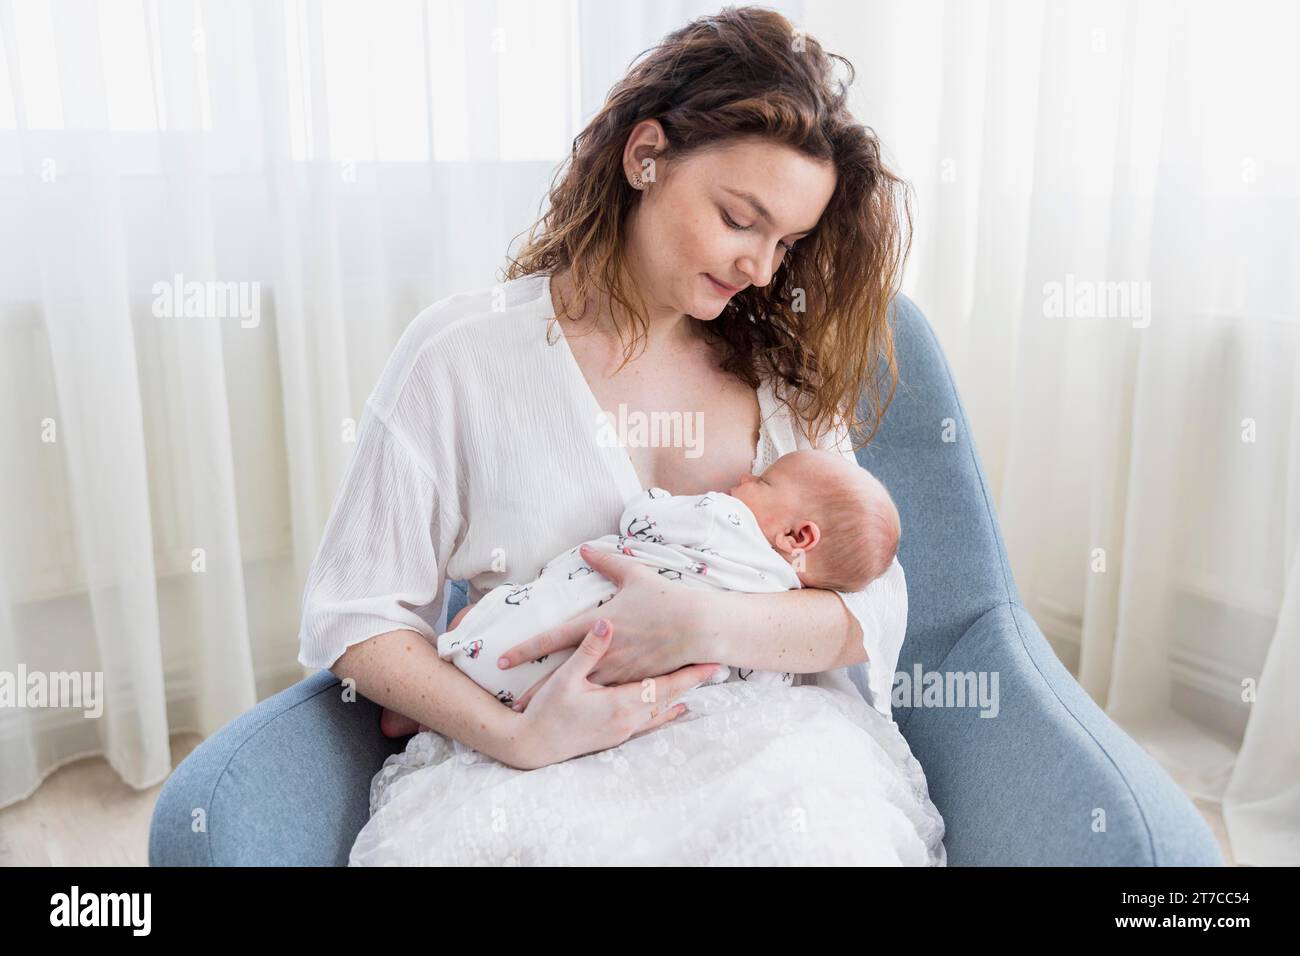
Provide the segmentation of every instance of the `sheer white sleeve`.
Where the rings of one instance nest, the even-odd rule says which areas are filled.
[[[908,610],[906,580],[903,569],[896,555],[887,571],[862,590],[855,592],[836,591],[849,611],[858,621],[862,629],[864,648],[868,655],[865,670],[868,703],[887,717],[891,715],[890,703],[894,676],[906,631]],[[848,460],[857,465],[847,426],[841,421],[837,427],[822,437],[816,447],[840,452]]]
[[[865,665],[866,684],[870,691],[868,703],[887,717],[891,715],[890,703],[894,676],[906,631],[908,605],[905,575],[896,555],[888,570],[862,590],[855,592],[835,591],[862,627],[864,646],[869,658]]]
[[[302,604],[299,662],[308,667],[329,668],[351,646],[396,629],[411,629],[436,643],[435,625],[440,615],[446,553],[452,530],[441,509],[438,482],[419,458],[367,402],[358,428],[357,443],[336,494],[317,555],[309,571]]]

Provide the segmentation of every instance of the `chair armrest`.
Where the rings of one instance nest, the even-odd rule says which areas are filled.
[[[404,748],[406,738],[391,740],[380,734],[378,705],[363,697],[344,703],[341,684],[332,672],[324,669],[258,704],[199,745],[170,775],[155,805],[149,834],[149,861],[151,866],[345,865],[352,843],[368,818],[369,782],[387,756]]]
[[[936,670],[944,674],[972,672],[998,678],[995,716],[980,717],[980,706],[912,707],[894,705],[895,717],[927,774],[931,798],[946,820],[948,865],[1199,866],[1223,866],[1217,842],[1195,806],[1160,766],[1095,704],[1059,661],[1026,609],[1009,601],[990,608],[970,626]]]

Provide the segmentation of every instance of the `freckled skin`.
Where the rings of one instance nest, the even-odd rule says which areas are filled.
[[[420,725],[412,719],[385,708],[381,711],[381,728],[385,727],[389,728],[384,732],[389,736],[403,736],[416,732]],[[453,618],[449,626],[448,630],[454,629],[469,611],[472,605],[467,605]],[[420,699],[427,699],[427,694],[420,693]],[[408,651],[412,649],[412,644],[405,647]],[[485,725],[481,725],[481,729],[486,729]]]

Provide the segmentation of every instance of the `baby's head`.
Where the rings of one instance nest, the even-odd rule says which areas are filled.
[[[857,592],[888,569],[895,556],[901,533],[898,511],[883,484],[869,472],[832,451],[807,449],[784,454],[760,476],[745,475],[728,493],[747,504],[770,543],[792,563],[805,586]]]

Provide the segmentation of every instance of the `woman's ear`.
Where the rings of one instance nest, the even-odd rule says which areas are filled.
[[[624,164],[626,175],[630,182],[641,181],[642,186],[635,188],[642,188],[651,183],[658,181],[658,174],[656,156],[667,148],[668,142],[667,135],[659,121],[654,119],[645,119],[638,123],[629,134],[624,153]]]

